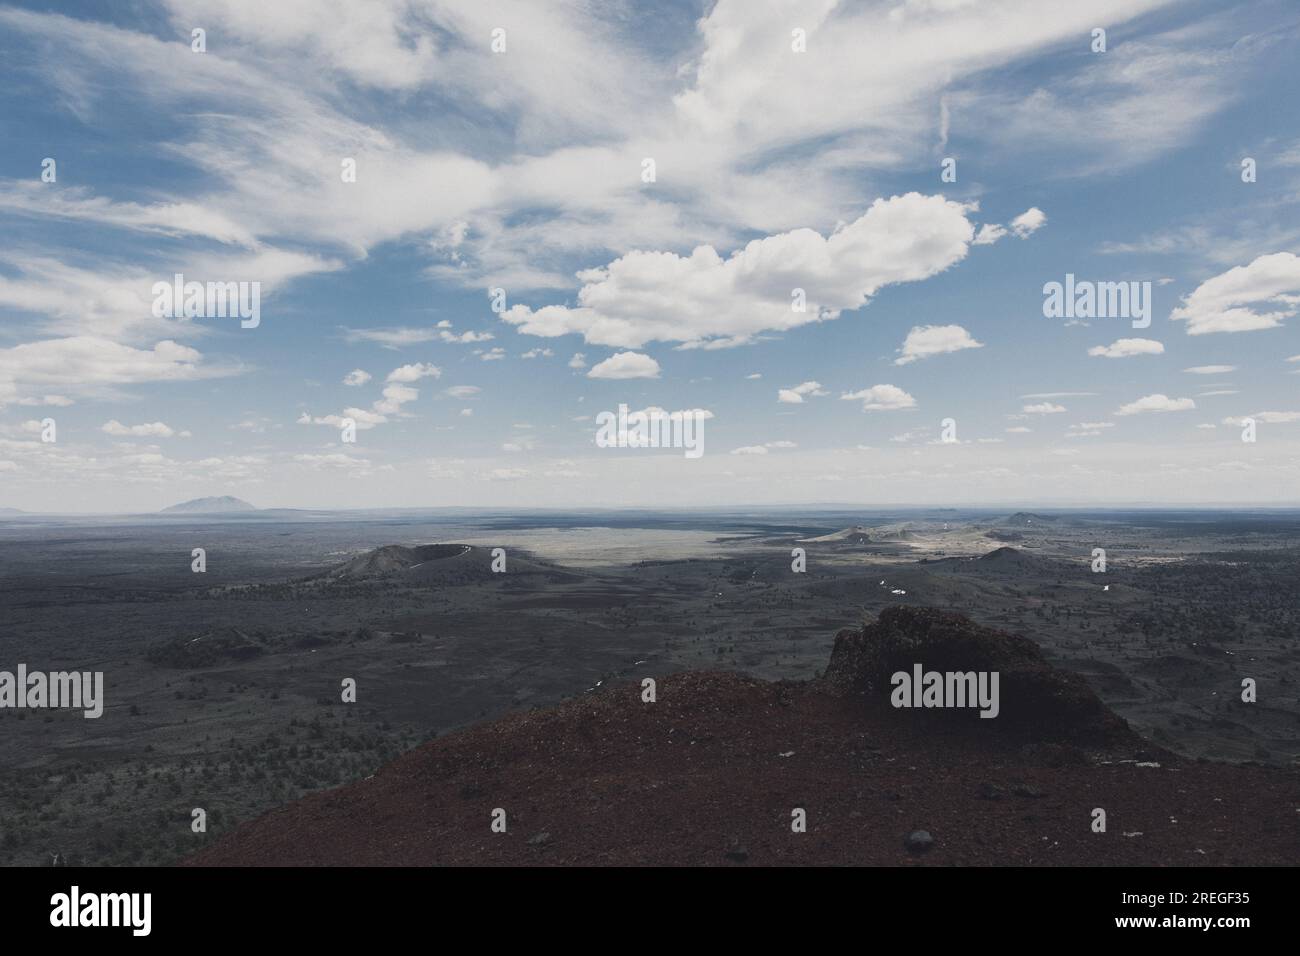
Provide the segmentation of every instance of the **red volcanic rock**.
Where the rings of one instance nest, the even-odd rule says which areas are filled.
[[[1192,762],[1141,751],[1150,747],[1070,694],[1026,696],[1024,708],[1056,708],[1070,743],[1028,738],[1032,720],[1010,734],[995,720],[932,720],[933,714],[863,704],[857,691],[873,686],[891,654],[951,647],[953,657],[924,662],[935,669],[983,659],[1025,674],[1057,675],[1023,638],[994,637],[959,617],[892,608],[853,639],[840,635],[828,681],[771,683],[731,673],[687,672],[659,679],[656,703],[642,703],[640,683],[617,684],[552,708],[511,715],[430,741],[380,769],[372,778],[304,798],[239,827],[181,865],[754,865],[793,864],[943,865],[1195,865],[1294,864],[1300,857],[1300,775],[1295,770]],[[1107,832],[1092,833],[1092,813],[1106,810]],[[493,814],[505,810],[506,832],[492,832]],[[802,809],[807,831],[791,829]]]

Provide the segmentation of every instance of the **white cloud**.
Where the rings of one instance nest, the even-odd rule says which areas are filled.
[[[495,336],[489,332],[476,332],[471,329],[459,334],[448,331],[444,328],[438,332],[439,340],[449,344],[473,344],[492,340]]]
[[[1189,398],[1172,399],[1163,394],[1156,393],[1142,397],[1119,408],[1114,414],[1125,416],[1150,412],[1172,412],[1190,410],[1196,407],[1193,399]]]
[[[203,365],[203,356],[196,350],[169,340],[159,342],[151,349],[139,349],[99,337],[77,336],[68,338],[41,340],[0,350],[0,402],[7,392],[26,385],[45,386],[53,385],[82,394],[101,392],[114,386],[159,382],[190,381],[234,374],[238,368]]]
[[[1012,230],[1018,238],[1025,239],[1044,225],[1047,220],[1046,214],[1036,207],[1032,207],[1012,220],[1010,225]]]
[[[592,367],[587,374],[588,378],[603,379],[613,379],[658,378],[661,371],[659,364],[650,356],[633,352],[620,352]]]
[[[1116,427],[1113,422],[1084,422],[1070,426],[1064,436],[1068,438],[1093,437],[1102,435],[1105,429]]]
[[[349,343],[364,342],[378,344],[386,348],[395,349],[410,345],[428,342],[439,338],[439,331],[432,329],[410,328],[389,328],[385,329],[345,329],[345,338]]]
[[[579,332],[588,343],[637,348],[650,341],[680,342],[689,347],[724,347],[746,343],[763,332],[789,330],[810,322],[837,318],[842,310],[861,307],[885,285],[922,280],[945,270],[965,257],[974,233],[964,205],[935,196],[912,193],[874,202],[865,214],[826,238],[812,229],[799,229],[755,240],[725,259],[712,246],[702,245],[685,257],[668,252],[630,252],[601,269],[584,270],[576,308],[513,306],[501,316],[525,333],[549,337]],[[804,288],[808,301],[805,313],[791,308],[791,289]]]
[[[462,385],[447,388],[443,393],[451,397],[462,400],[469,398],[481,392],[481,388],[476,386],[470,386]]]
[[[817,381],[808,381],[789,389],[778,389],[778,402],[794,404],[804,403],[805,396],[821,397],[828,394]]]
[[[50,190],[44,184],[33,181],[11,181],[0,186],[0,208],[15,213],[52,218],[87,221],[128,229],[170,236],[195,235],[221,242],[253,247],[257,242],[248,229],[214,209],[190,202],[167,202],[144,205],[132,202],[120,202],[94,195],[83,187],[61,185],[58,190]]]
[[[386,416],[398,414],[402,405],[406,404],[418,398],[418,389],[402,384],[388,384],[382,391],[382,398],[373,403],[373,409],[376,413]]]
[[[343,428],[348,421],[352,422],[358,430],[368,430],[388,421],[387,417],[381,413],[357,407],[348,407],[343,410],[342,414],[332,414],[324,416],[315,417],[306,412],[301,413],[296,422],[298,424],[327,426],[338,429]]]
[[[915,407],[916,403],[915,399],[902,389],[890,384],[878,384],[866,389],[841,395],[841,400],[862,400],[864,411],[887,410],[899,410]]]
[[[1186,373],[1205,375],[1214,375],[1230,373],[1237,370],[1238,366],[1228,365],[1206,365],[1182,369]]]
[[[348,386],[362,386],[370,381],[372,377],[369,373],[361,369],[354,369],[348,373],[344,378],[342,383]]]
[[[114,419],[107,422],[100,429],[107,434],[119,437],[154,437],[171,438],[175,433],[172,428],[161,422],[157,422],[128,426]]]
[[[1257,422],[1269,424],[1284,424],[1300,421],[1300,411],[1260,411],[1244,417],[1253,418]],[[1244,418],[1225,418],[1222,423],[1232,425],[1240,425]]]
[[[1285,318],[1293,316],[1300,305],[1300,257],[1286,251],[1258,257],[1246,266],[1238,266],[1205,281],[1183,299],[1184,305],[1172,311],[1170,320],[1187,322],[1187,334],[1194,335],[1222,332],[1242,332],[1278,327]],[[1262,311],[1255,311],[1261,307],[1272,307]]]
[[[790,441],[781,440],[777,441],[766,442],[761,445],[747,446],[743,446],[732,450],[729,454],[734,455],[767,455],[771,449],[787,449],[796,448],[797,444]]]
[[[293,456],[293,460],[317,470],[330,469],[364,472],[370,469],[371,461],[340,453],[328,453],[326,454],[297,454]]]
[[[933,325],[913,327],[908,334],[900,350],[901,356],[895,360],[894,365],[904,365],[934,355],[954,352],[967,349],[982,348],[983,344],[975,340],[961,325]]]
[[[566,365],[572,369],[582,369],[587,367],[586,356],[582,353],[575,353]]]
[[[1117,340],[1108,346],[1096,346],[1088,350],[1088,355],[1093,357],[1122,358],[1141,355],[1164,354],[1164,345],[1159,341],[1141,338],[1123,338]]]
[[[1036,404],[1027,404],[1022,407],[1022,412],[1026,414],[1055,414],[1067,411],[1066,407],[1050,402],[1044,402]]]
[[[441,369],[429,363],[414,363],[398,367],[390,372],[386,378],[388,383],[411,383],[427,377],[438,378],[442,375]]]
[[[73,400],[65,396],[48,394],[41,396],[32,396],[17,400],[14,404],[22,406],[36,406],[67,407],[76,403]]]

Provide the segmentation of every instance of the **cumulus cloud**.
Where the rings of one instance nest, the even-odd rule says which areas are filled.
[[[1159,341],[1141,338],[1124,338],[1117,340],[1108,346],[1096,346],[1088,350],[1088,355],[1093,357],[1122,358],[1140,355],[1163,354],[1164,350],[1163,344]]]
[[[789,389],[778,389],[778,402],[794,404],[803,403],[805,396],[821,397],[828,394],[817,381],[808,381]]]
[[[1066,407],[1050,402],[1044,402],[1042,403],[1022,405],[1022,412],[1026,414],[1057,414],[1067,411]]]
[[[592,367],[587,374],[588,378],[617,380],[643,378],[658,378],[661,370],[658,362],[649,356],[634,352],[620,352]]]
[[[380,415],[396,415],[400,410],[401,406],[415,400],[419,393],[417,389],[406,385],[398,384],[389,384],[382,390],[382,398],[373,403],[373,410]]]
[[[373,378],[369,373],[361,369],[355,369],[346,374],[343,380],[343,384],[356,387],[361,386],[369,382]]]
[[[151,349],[139,349],[92,335],[42,340],[0,350],[0,397],[26,384],[45,386],[56,385],[84,393],[115,386],[156,382],[189,381],[233,374],[236,368],[203,366],[203,356],[197,350],[169,340],[159,342]]]
[[[387,422],[393,417],[407,417],[401,407],[418,399],[419,391],[410,384],[425,378],[437,378],[441,376],[441,369],[429,363],[412,363],[395,368],[387,376],[379,399],[373,402],[370,409],[355,407],[346,408],[342,413],[316,417],[304,411],[297,420],[298,424],[324,425],[341,429],[350,419],[359,429],[368,429]],[[361,385],[363,381],[349,382],[360,369],[345,378],[345,383]],[[368,382],[371,376],[361,371]]]
[[[1011,228],[1017,237],[1024,239],[1042,227],[1047,221],[1047,215],[1036,207],[1032,207],[1011,221]]]
[[[176,434],[174,430],[163,422],[156,422],[127,426],[114,419],[107,422],[101,427],[101,432],[118,437],[156,437],[169,438]]]
[[[357,407],[348,407],[340,414],[333,414],[317,417],[305,412],[301,413],[295,423],[305,425],[316,425],[327,426],[341,429],[350,421],[359,430],[368,430],[380,424],[386,423],[388,419],[385,415],[378,412]]]
[[[457,334],[443,329],[438,332],[439,340],[449,344],[471,344],[483,342],[494,339],[494,334],[487,332],[477,332],[470,330]]]
[[[976,341],[961,325],[933,325],[913,327],[908,334],[900,350],[901,356],[895,360],[894,365],[904,365],[929,356],[983,347],[983,343]]]
[[[915,407],[916,401],[912,396],[902,389],[890,384],[879,384],[859,391],[842,394],[841,400],[862,400],[864,411],[889,410],[899,410]]]
[[[1173,399],[1163,394],[1157,393],[1142,397],[1119,408],[1114,414],[1125,416],[1153,412],[1171,412],[1189,410],[1196,408],[1194,399],[1188,398]]]
[[[1242,332],[1278,327],[1285,318],[1293,316],[1300,305],[1300,257],[1287,251],[1258,257],[1248,265],[1235,267],[1204,282],[1182,300],[1184,304],[1171,313],[1170,320],[1187,322],[1187,334],[1194,335],[1222,332]]]
[[[710,245],[697,246],[688,257],[668,252],[633,251],[603,267],[578,273],[584,284],[578,295],[578,307],[513,305],[502,317],[525,333],[548,337],[578,332],[591,344],[636,348],[650,341],[680,342],[686,347],[724,347],[747,343],[762,332],[789,330],[810,322],[837,318],[843,310],[860,308],[884,286],[928,278],[963,260],[974,237],[967,206],[941,197],[911,193],[877,201],[859,218],[826,237],[811,229],[798,229],[755,240],[725,259]],[[792,308],[792,291],[804,289],[808,303],[803,313]]]
[[[582,353],[575,353],[568,362],[567,366],[572,369],[582,369],[587,367],[586,356]]]
[[[398,367],[391,371],[385,379],[390,383],[407,383],[414,382],[426,377],[437,378],[441,377],[441,369],[429,363],[414,363]]]

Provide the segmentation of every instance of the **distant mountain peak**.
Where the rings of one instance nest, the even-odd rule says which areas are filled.
[[[180,514],[207,514],[249,512],[258,510],[255,506],[241,499],[231,496],[212,496],[193,499],[162,509],[161,513]]]

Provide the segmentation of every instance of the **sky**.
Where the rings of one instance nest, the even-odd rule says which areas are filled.
[[[887,0],[880,2],[577,3],[410,0],[90,0],[0,4],[0,508],[65,512],[147,512],[196,496],[234,494],[262,507],[714,507],[740,505],[1297,505],[1300,501],[1300,12],[1293,2],[1208,3],[1155,0]],[[623,406],[699,415],[703,453],[598,443],[598,420]],[[176,277],[257,292],[258,312],[164,303]],[[1051,285],[1113,290],[1091,314],[1050,309]]]

